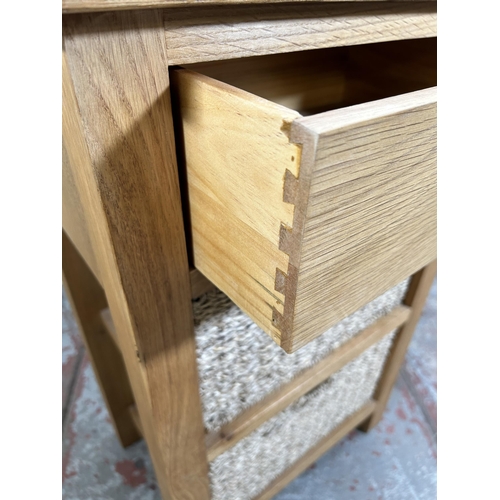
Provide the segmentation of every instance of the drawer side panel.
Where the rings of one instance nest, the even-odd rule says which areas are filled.
[[[299,146],[289,142],[290,123],[300,114],[203,75],[187,70],[172,71],[174,90],[180,109],[189,198],[194,261],[196,267],[239,306],[250,314],[259,325],[279,343],[280,333],[273,323],[273,310],[283,312],[284,294],[275,289],[277,268],[286,273],[290,257],[280,247],[280,235],[282,228],[292,226],[294,217],[294,203],[284,201],[285,178],[298,176],[301,151]]]

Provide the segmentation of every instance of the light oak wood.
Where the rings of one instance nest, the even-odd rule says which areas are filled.
[[[185,6],[220,5],[261,4],[269,2],[269,0],[62,0],[62,9],[63,13],[75,13],[104,11],[138,9],[159,7],[163,8]],[[381,1],[379,0],[294,0],[297,2],[327,2],[360,1],[364,2],[369,1]],[[290,0],[271,0],[275,3],[279,3],[290,2]],[[415,1],[413,0],[396,0],[399,1]]]
[[[437,35],[436,2],[342,2],[310,5],[303,3],[281,5],[271,4],[254,6],[237,5],[231,6],[190,8],[166,10],[164,14],[169,64],[186,64],[200,62],[306,50],[417,38],[433,37]]]
[[[210,285],[192,270],[190,284],[178,186],[169,95],[168,66],[346,45],[350,79],[330,73],[323,89],[317,87],[309,95],[299,77],[276,79],[274,87],[256,78],[251,85],[262,86],[253,92],[287,108],[272,107],[270,121],[285,117],[274,136],[288,140],[292,129],[290,116],[313,114],[330,108],[337,95],[337,108],[427,87],[435,72],[428,64],[428,49],[422,50],[422,65],[416,63],[415,55],[381,52],[358,44],[401,39],[432,37],[436,34],[436,2],[335,4],[331,2],[295,5],[237,5],[262,1],[228,0],[63,0],[63,12],[171,7],[177,8],[130,13],[65,16],[63,67],[63,223],[69,237],[63,240],[63,265],[73,306],[92,354],[94,367],[120,438],[125,445],[144,433],[164,499],[209,499],[205,441],[199,398],[190,301]],[[251,263],[249,268],[263,274],[266,286],[253,282],[248,291],[239,290],[240,268],[229,261],[224,263],[239,279],[229,284],[251,304],[264,293],[267,310],[283,314],[286,291],[292,273],[286,273],[290,252],[287,226],[296,229],[302,146],[285,141],[276,154],[295,148],[297,155],[282,172],[281,205],[273,198],[279,213],[292,218],[292,227],[287,224],[272,244],[263,243],[261,237],[268,229],[243,231],[250,250],[282,265],[269,272]],[[270,498],[363,419],[368,427],[379,421],[408,337],[405,333],[389,361],[377,394],[376,418],[366,420],[374,408],[373,403],[347,421],[274,482],[259,498]],[[236,113],[240,106],[258,122],[270,111],[258,98],[249,105],[237,97],[233,102]],[[126,369],[106,330],[99,312],[107,305],[96,278],[100,281],[110,305],[107,321],[122,352]],[[418,307],[420,290],[415,284],[407,299]],[[382,71],[389,61],[409,58],[411,62]],[[235,140],[256,134],[242,125]],[[233,218],[224,229],[224,238],[242,219]],[[240,252],[225,241],[225,251],[239,258]],[[123,374],[128,372],[133,397]],[[243,159],[256,156],[246,148]],[[215,207],[212,217],[224,215]],[[211,103],[225,104],[224,96]]]
[[[210,281],[202,274],[196,269],[191,269],[190,272],[191,294],[192,299],[195,299],[208,292],[215,288],[214,284]]]
[[[200,272],[195,269],[190,269],[191,295],[194,300],[195,299],[215,288],[213,284],[203,276]],[[105,308],[99,313],[106,330],[120,350],[121,351],[119,344],[119,338],[109,308]]]
[[[245,58],[228,61],[220,61],[191,64],[184,67],[299,112],[306,116],[422,89],[437,84],[437,38],[404,40],[358,46],[329,48],[325,49]]]
[[[377,72],[376,84],[369,83],[373,71],[361,72],[356,48],[332,49],[310,57],[310,65],[294,64],[308,56],[284,55],[250,61],[249,74],[258,74],[240,88],[229,84],[244,81],[241,62],[196,65],[197,69],[212,76],[184,69],[173,71],[174,88],[179,105],[189,196],[194,264],[288,352],[292,352],[436,258],[436,88],[414,90],[435,84],[436,70],[419,73],[416,78],[406,76],[415,60],[435,59],[435,40],[412,41]],[[284,91],[284,101],[298,103],[300,113],[331,103],[332,111],[302,117],[299,112],[281,105],[280,89],[288,89],[287,81],[292,81],[293,92]],[[310,94],[321,87],[317,80],[326,80],[325,91],[320,98],[307,99],[307,77],[311,81]],[[380,44],[377,51],[395,53],[392,44]],[[276,79],[276,71],[284,73]]]
[[[100,275],[116,329],[143,429],[163,497],[201,500],[209,498],[208,470],[198,384],[188,268],[174,148],[165,42],[161,18],[157,11],[102,14],[95,16],[68,16],[64,19],[63,88],[63,136],[73,174],[84,209],[93,251],[99,262]]]
[[[143,434],[142,423],[141,424],[139,413],[135,404],[129,407],[129,413],[133,421],[138,433],[139,433],[142,438]]]
[[[401,326],[410,317],[410,308],[402,306],[397,308],[387,315],[379,320],[312,367],[304,371],[290,382],[271,394],[261,401],[247,410],[238,417],[223,427],[220,431],[208,434],[206,439],[209,462],[214,459],[256,429],[266,421],[284,409],[294,401],[314,388],[392,331]]]
[[[68,155],[63,142],[62,157],[62,225],[65,232],[81,255],[86,263],[89,267],[100,284],[100,282],[98,266],[89,237],[87,223],[82,205],[69,163]]]
[[[177,71],[172,74],[173,82],[179,90],[178,95],[181,113],[189,189],[191,227],[194,246],[194,265],[218,287],[226,293],[264,329],[278,339],[280,334],[272,327],[272,307],[282,310],[284,295],[275,290],[276,268],[288,268],[288,256],[278,248],[281,222],[293,224],[293,205],[283,203],[283,177],[287,169],[297,175],[300,149],[289,142],[288,131],[292,120],[300,114],[199,74],[187,71]]]
[[[66,150],[63,143],[62,165],[63,167],[62,182],[62,216],[63,228],[69,238],[93,273],[96,278],[100,283],[99,273],[96,259],[92,247],[89,235],[89,230],[85,219],[83,207],[74,180]],[[191,296],[194,300],[214,288],[214,285],[196,269],[190,269]],[[102,319],[108,327],[108,331],[113,335],[116,341],[116,334],[109,309],[102,312]]]
[[[293,465],[266,488],[264,492],[257,496],[254,500],[270,500],[289,483],[308,468],[312,464],[334,445],[339,441],[346,436],[373,412],[376,406],[374,402],[370,402],[347,419],[304,455]]]
[[[437,271],[437,261],[435,260],[414,275],[411,282],[405,298],[404,303],[411,308],[411,314],[408,320],[400,329],[395,340],[392,345],[390,353],[386,361],[385,367],[373,397],[377,403],[377,407],[369,419],[362,425],[361,429],[365,431],[371,430],[381,419],[385,410],[390,394],[395,383],[400,369],[403,362],[410,342],[425,305],[428,294],[431,287]]]
[[[436,255],[436,89],[432,88],[296,120],[292,127],[292,140],[303,143],[302,182],[309,183],[307,206],[299,197],[297,215],[308,210],[304,222],[298,217],[294,222],[292,235],[298,229],[295,245],[290,244],[290,251],[300,248],[296,258],[291,257],[290,266],[299,266],[295,285],[295,303],[287,311],[285,298],[284,338],[281,342],[290,344],[289,350],[296,350],[323,331],[434,259]],[[285,322],[293,313],[293,325]]]
[[[106,298],[104,292],[91,271],[64,231],[62,235],[62,254],[63,276],[66,293],[71,304],[74,315],[81,332],[85,347],[108,410],[109,416],[122,445],[127,446],[141,438],[128,411],[129,406],[134,403],[134,399],[122,357],[114,342],[107,334],[100,317],[100,311],[106,304]]]
[[[121,353],[121,349],[118,343],[118,338],[117,334],[111,315],[109,308],[101,309],[100,316],[103,324],[106,330],[109,335],[113,340]]]
[[[349,104],[346,97],[348,75],[346,73],[346,60],[349,55],[349,47],[337,48],[244,58],[230,61],[205,62],[183,66],[186,68],[256,95],[272,102],[307,115],[358,102],[353,98]],[[349,89],[353,86],[352,78],[349,78]],[[363,102],[364,95],[359,98]]]
[[[346,99],[360,102],[357,96],[364,96],[365,102],[417,90],[437,84],[437,38],[428,38],[423,40],[408,40],[378,44],[371,44],[346,48],[348,54],[349,68],[349,84]]]

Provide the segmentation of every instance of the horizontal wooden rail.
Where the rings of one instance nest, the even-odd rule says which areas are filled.
[[[289,483],[304,471],[329,449],[353,430],[357,427],[372,414],[376,407],[376,403],[372,401],[367,404],[337,427],[304,455],[280,476],[276,479],[261,493],[253,500],[268,500],[272,498]]]
[[[411,308],[406,306],[400,306],[368,327],[355,337],[344,344],[314,366],[304,371],[291,381],[256,404],[216,432],[208,433],[206,437],[206,443],[208,459],[210,462],[255,430],[266,421],[287,407],[297,399],[311,390],[377,342],[390,332],[402,326],[410,316]],[[109,309],[104,309],[101,313],[101,318],[108,332],[118,346],[118,340]],[[139,418],[135,407],[131,407],[130,412],[138,430],[141,430]]]
[[[270,418],[285,408],[298,398],[311,390],[355,358],[390,332],[404,324],[410,315],[411,309],[405,306],[400,306],[364,330],[358,335],[344,344],[314,366],[306,370],[291,381],[244,412],[234,420],[222,427],[220,431],[211,433],[206,436],[207,453],[209,461],[213,460],[222,453],[233,446]]]
[[[316,49],[437,36],[436,2],[327,2],[313,6],[301,3],[278,5],[271,2],[259,5],[244,5],[206,6],[194,9],[182,8],[164,11],[164,20],[168,65],[179,65],[209,61]]]

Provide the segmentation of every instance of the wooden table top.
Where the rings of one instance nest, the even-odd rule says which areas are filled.
[[[126,10],[150,8],[160,8],[217,5],[228,5],[284,3],[312,3],[327,2],[331,3],[340,2],[371,2],[379,0],[271,0],[173,0],[62,0],[62,13],[68,13],[91,12],[121,10]],[[417,0],[381,0],[382,1],[413,2]]]

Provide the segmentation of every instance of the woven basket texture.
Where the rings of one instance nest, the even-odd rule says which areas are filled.
[[[405,280],[360,309],[293,354],[287,354],[222,292],[214,290],[193,301],[200,387],[205,427],[209,431],[216,431],[304,370],[312,366],[400,304],[406,291],[409,280]],[[251,500],[320,440],[370,400],[384,364],[394,333],[392,332],[313,390],[272,418],[210,463],[210,476],[213,500]]]
[[[408,279],[369,303],[328,330],[323,334],[292,354],[287,354],[223,293],[217,290],[211,291],[193,302],[199,376],[205,427],[210,431],[217,431],[244,411],[292,379],[303,370],[312,366],[400,304],[407,288]]]
[[[250,500],[263,491],[269,484],[344,420],[369,401],[381,372],[385,358],[390,347],[394,331],[351,362],[312,391],[303,396],[287,408],[267,421],[252,433],[210,463],[210,477],[213,500]]]

